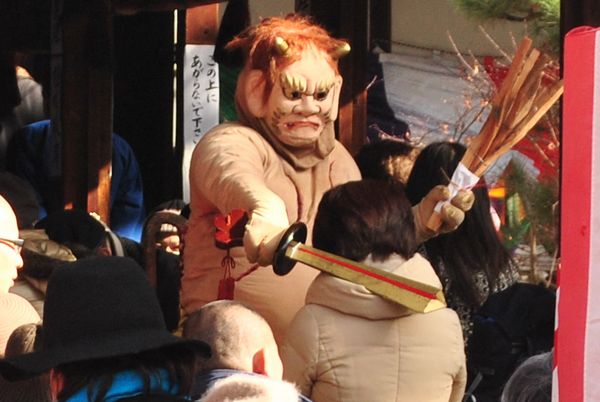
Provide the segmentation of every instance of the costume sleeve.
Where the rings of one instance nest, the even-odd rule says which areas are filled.
[[[207,134],[197,146],[194,152],[190,175],[191,185],[197,187],[200,193],[223,213],[227,213],[236,208],[251,212],[260,212],[261,216],[273,222],[287,226],[288,222],[285,204],[282,199],[269,189],[265,180],[265,167],[268,163],[269,154],[265,148],[269,146],[258,134],[247,128],[227,127]]]
[[[318,379],[317,366],[319,359],[319,333],[317,320],[313,314],[309,305],[301,309],[297,314],[288,329],[286,338],[283,344],[281,353],[284,370],[284,379],[296,384],[302,394],[310,398],[312,394],[312,388]]]
[[[332,153],[333,161],[330,174],[333,186],[343,184],[347,182],[361,180],[361,173],[355,161],[343,144],[336,140],[336,145]]]
[[[249,261],[268,266],[271,262],[273,253],[280,236],[289,225],[285,203],[279,196],[269,189],[265,180],[265,166],[271,165],[269,158],[276,154],[268,150],[269,144],[251,129],[235,128],[230,126],[209,133],[198,145],[194,152],[190,175],[191,186],[196,186],[200,193],[223,213],[228,213],[234,209],[242,209],[250,215],[244,238],[244,247]]]

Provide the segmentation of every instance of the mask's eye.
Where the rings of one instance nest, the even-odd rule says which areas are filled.
[[[285,97],[290,100],[297,100],[301,99],[302,95],[302,92],[298,90],[284,88],[283,91]]]
[[[314,99],[318,101],[322,101],[326,99],[328,95],[329,91],[321,90],[323,91],[319,91],[314,94]]]

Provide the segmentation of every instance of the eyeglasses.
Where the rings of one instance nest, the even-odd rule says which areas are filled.
[[[25,240],[21,239],[12,239],[0,238],[0,244],[4,244],[10,247],[18,253],[20,254],[20,253],[25,242]]]

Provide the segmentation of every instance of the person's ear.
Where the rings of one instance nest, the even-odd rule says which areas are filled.
[[[255,353],[253,357],[252,366],[252,372],[256,374],[258,374],[267,375],[266,370],[266,363],[265,350],[266,349],[262,348]]]
[[[267,111],[266,104],[263,97],[266,81],[264,74],[261,70],[250,70],[247,74],[243,90],[246,104],[249,111],[253,116],[260,118],[265,117]]]
[[[51,396],[53,400],[57,400],[58,396],[64,385],[64,377],[53,369],[51,369],[49,374],[50,390]]]

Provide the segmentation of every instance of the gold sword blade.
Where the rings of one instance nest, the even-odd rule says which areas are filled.
[[[299,242],[291,241],[285,252],[285,256],[295,261],[300,262],[342,279],[362,285],[373,293],[404,306],[416,312],[425,313],[437,310],[446,307],[446,303],[442,289],[372,267],[311,247]]]

